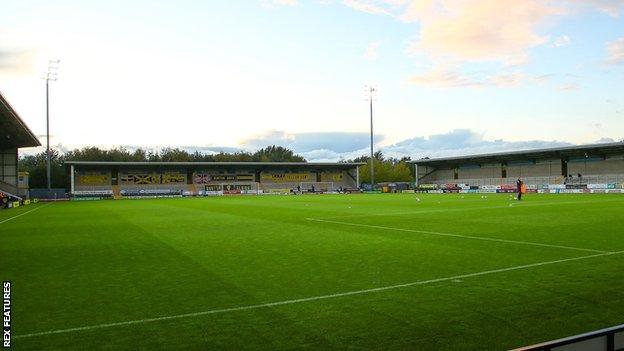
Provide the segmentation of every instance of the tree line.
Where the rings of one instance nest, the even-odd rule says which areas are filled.
[[[408,162],[412,161],[410,157],[396,158],[391,157],[387,158],[383,155],[382,151],[378,151],[374,153],[373,161],[374,179],[375,183],[392,182],[413,182],[414,176],[414,169]],[[370,184],[370,156],[362,156],[344,162],[361,162],[366,164],[359,168],[360,182]]]
[[[69,173],[64,165],[64,161],[102,161],[125,162],[131,161],[138,162],[307,162],[305,158],[284,147],[272,145],[253,152],[241,151],[229,153],[223,152],[208,154],[196,151],[192,152],[177,148],[166,148],[156,151],[141,149],[131,150],[121,147],[106,149],[95,147],[87,147],[76,149],[63,153],[58,150],[51,149],[51,172],[53,188],[69,188]],[[413,170],[407,163],[410,159],[385,158],[380,150],[374,156],[375,183],[388,182],[413,181]],[[35,155],[22,156],[19,160],[19,170],[29,172],[29,188],[47,188],[46,173],[46,153],[44,151]],[[370,173],[369,169],[370,157],[363,156],[350,160],[344,160],[340,162],[362,162],[367,164],[360,167],[360,179],[362,183],[370,183]]]

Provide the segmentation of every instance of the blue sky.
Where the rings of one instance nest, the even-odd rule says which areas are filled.
[[[68,148],[88,145],[173,146],[211,150],[227,147],[251,149],[271,143],[286,145],[314,160],[333,160],[365,154],[368,128],[368,104],[364,101],[363,84],[375,83],[379,90],[375,108],[377,147],[394,156],[433,156],[595,142],[599,140],[621,140],[624,136],[624,0],[369,0],[319,1],[292,0],[202,1],[3,1],[0,13],[0,89],[37,135],[45,133],[45,99],[42,75],[49,59],[62,59],[59,80],[52,83],[52,144]]]

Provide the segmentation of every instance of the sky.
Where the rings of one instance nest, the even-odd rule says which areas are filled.
[[[89,145],[157,148],[167,146],[207,152],[257,149],[274,143],[290,147],[310,160],[330,161],[366,155],[369,142],[369,107],[363,87],[367,84],[377,87],[374,104],[375,146],[389,156],[434,157],[623,140],[624,131],[624,0],[345,0],[117,1],[0,0],[0,90],[28,125],[45,143],[45,73],[49,60],[59,59],[58,80],[50,83],[51,144],[64,150]]]

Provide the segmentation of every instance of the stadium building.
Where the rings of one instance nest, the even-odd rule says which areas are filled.
[[[40,146],[41,144],[33,133],[21,119],[1,93],[0,94],[0,196],[20,197],[19,187],[18,158],[18,148]]]
[[[515,192],[516,182],[519,177],[527,186],[529,192],[559,193],[563,192],[574,193],[588,192],[603,193],[622,193],[624,185],[624,142],[609,143],[498,153],[430,159],[423,159],[413,162],[417,176],[415,180],[417,189],[424,191],[449,192]]]
[[[76,198],[103,197],[178,196],[277,193],[289,193],[293,191],[310,192],[331,192],[341,190],[353,190],[359,187],[359,167],[363,163],[318,163],[296,162],[118,162],[66,161],[70,175],[70,191]]]

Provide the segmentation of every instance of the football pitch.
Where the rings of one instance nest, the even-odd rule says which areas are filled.
[[[521,202],[511,200],[508,195],[402,194],[260,196],[73,202],[38,204],[0,212],[0,277],[11,281],[13,350],[101,349],[271,349],[400,349],[497,350],[514,348],[624,323],[624,197],[619,195],[529,195]]]

